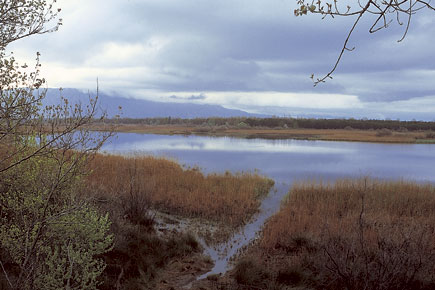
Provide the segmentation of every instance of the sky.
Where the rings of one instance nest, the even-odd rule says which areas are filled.
[[[413,16],[408,34],[402,42],[398,42],[406,28],[393,21],[389,27],[373,34],[367,32],[374,20],[370,15],[364,18],[351,37],[349,46],[356,48],[351,52],[346,52],[331,80],[314,87],[310,75],[321,77],[333,67],[347,34],[355,18],[349,17],[325,19],[318,15],[295,17],[296,0],[140,0],[58,0],[63,23],[58,32],[30,37],[11,44],[9,49],[19,61],[33,64],[37,51],[41,53],[42,76],[46,78],[48,87],[76,88],[94,91],[97,77],[100,90],[118,96],[168,102],[191,102],[199,104],[215,104],[256,113],[298,117],[311,116],[322,117],[435,120],[435,11],[422,10]],[[357,5],[357,1],[343,0],[342,5]]]

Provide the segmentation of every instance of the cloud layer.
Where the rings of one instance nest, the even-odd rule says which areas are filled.
[[[10,48],[20,60],[31,62],[37,50],[42,53],[43,73],[51,87],[95,88],[97,76],[102,90],[115,91],[129,97],[166,101],[171,100],[220,104],[229,107],[280,114],[284,111],[289,115],[312,114],[376,117],[434,119],[428,110],[435,112],[435,63],[432,58],[435,44],[430,37],[435,34],[435,13],[424,10],[415,15],[406,39],[398,44],[405,27],[396,25],[374,34],[368,34],[371,19],[365,20],[350,39],[356,50],[346,53],[332,80],[313,89],[309,76],[313,73],[320,76],[332,68],[353,18],[327,20],[313,15],[293,17],[296,0],[269,0],[212,1],[194,0],[177,1],[165,0],[77,0],[72,1],[60,1],[64,23],[59,32],[30,38],[14,43]]]

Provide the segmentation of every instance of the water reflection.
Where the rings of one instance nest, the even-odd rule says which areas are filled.
[[[380,178],[402,178],[423,181],[435,182],[435,177],[433,173],[433,164],[435,164],[435,146],[428,144],[383,144],[348,142],[309,141],[297,140],[278,140],[242,139],[223,137],[182,136],[178,135],[170,136],[146,134],[119,133],[117,138],[104,146],[103,150],[110,152],[124,154],[150,154],[164,156],[174,159],[187,166],[198,166],[205,172],[244,171],[258,169],[260,173],[264,174],[280,182],[290,182],[296,179],[307,179],[318,178],[330,180],[342,177],[352,177],[364,175],[369,175]]]
[[[352,153],[352,149],[344,148],[336,148],[329,146],[323,146],[320,144],[314,144],[311,142],[310,147],[303,143],[308,141],[282,140],[240,139],[221,137],[223,138],[197,137],[179,138],[172,136],[159,136],[155,137],[145,136],[140,140],[131,140],[127,141],[123,135],[121,138],[123,142],[116,145],[116,150],[123,151],[137,151],[148,152],[171,151],[203,151],[226,152],[241,152],[246,153],[250,152],[263,153],[278,153],[323,154],[331,154]],[[108,150],[114,149],[115,147],[107,147]],[[127,139],[132,138],[129,135]]]

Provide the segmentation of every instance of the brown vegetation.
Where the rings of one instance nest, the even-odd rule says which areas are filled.
[[[373,180],[365,178],[358,180],[340,180],[332,184],[326,183],[302,182],[293,186],[279,213],[272,218],[266,225],[259,242],[246,255],[255,263],[243,261],[243,267],[237,266],[233,274],[234,283],[242,278],[242,284],[248,284],[254,280],[239,274],[245,272],[248,265],[268,280],[264,289],[290,289],[287,287],[299,287],[298,289],[435,289],[435,186],[402,181],[393,182]]]
[[[173,229],[158,227],[155,209],[177,215],[207,219],[228,223],[233,229],[243,224],[251,215],[257,211],[262,197],[267,194],[272,185],[271,181],[255,174],[244,173],[234,175],[229,173],[204,176],[197,168],[184,169],[178,164],[172,161],[160,158],[139,156],[129,157],[106,155],[96,155],[89,164],[91,172],[87,177],[86,196],[91,196],[96,206],[103,212],[108,212],[112,223],[111,230],[114,236],[114,248],[103,255],[107,266],[101,277],[101,289],[171,289],[174,285],[187,283],[195,277],[209,270],[212,265],[209,259],[201,254],[201,247],[194,237],[181,226],[177,226]]]
[[[401,131],[405,130],[410,131],[435,130],[435,122],[415,121],[386,120],[372,119],[356,119],[352,118],[346,119],[327,119],[305,118],[279,117],[260,118],[250,117],[235,117],[227,118],[217,117],[185,119],[166,117],[160,118],[140,118],[138,119],[124,118],[108,120],[109,122],[119,124],[125,124],[148,125],[154,126],[159,125],[171,125],[191,127],[239,128],[266,128],[270,129],[281,128],[285,128],[326,129],[347,129],[351,128],[359,130],[377,130],[385,128],[396,131]]]
[[[131,211],[142,211],[146,208],[138,208],[141,204],[150,206],[163,212],[190,217],[196,217],[224,222],[234,226],[240,226],[250,218],[258,210],[262,197],[268,194],[273,182],[254,173],[248,173],[232,174],[228,172],[224,174],[211,174],[206,176],[196,168],[183,169],[178,163],[164,159],[148,156],[140,156],[130,157],[107,155],[97,155],[90,164],[92,171],[88,178],[89,190],[104,198],[118,196],[121,200],[126,198],[133,200],[133,204],[123,206],[129,207],[124,213],[129,216]]]
[[[435,143],[434,139],[427,136],[432,136],[432,131],[405,131],[401,129],[394,131],[388,129],[383,130],[367,130],[343,128],[344,129],[312,129],[284,127],[273,128],[251,127],[208,126],[167,125],[122,124],[121,124],[114,129],[119,132],[156,134],[169,135],[190,135],[223,136],[252,139],[252,138],[271,139],[290,139],[313,140],[338,141],[373,142],[382,143]],[[93,130],[102,130],[105,128],[94,125]],[[389,133],[385,134],[385,130],[389,130]]]

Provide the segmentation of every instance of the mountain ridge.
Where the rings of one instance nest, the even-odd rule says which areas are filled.
[[[249,113],[245,111],[233,109],[229,109],[219,105],[171,102],[162,102],[140,99],[124,97],[118,95],[103,93],[100,92],[98,98],[98,107],[107,113],[108,117],[112,118],[118,115],[123,118],[143,118],[164,117],[187,118],[222,117],[267,117],[268,115],[255,114]],[[79,103],[86,104],[93,95],[92,93],[86,93],[78,89],[72,88],[65,88],[61,90],[54,88],[49,88],[43,101],[43,105],[50,105],[59,104],[61,96],[67,98],[70,104]]]

